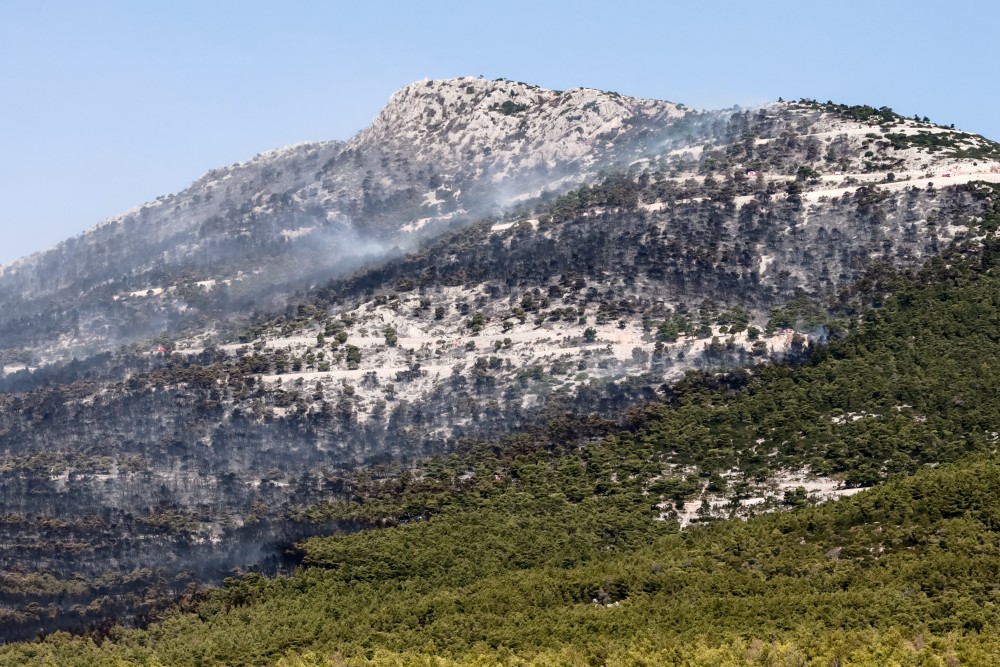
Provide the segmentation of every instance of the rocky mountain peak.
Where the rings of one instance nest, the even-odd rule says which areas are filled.
[[[363,149],[377,145],[381,150],[404,152],[420,160],[434,161],[444,170],[471,167],[477,177],[487,173],[493,181],[500,181],[516,172],[538,169],[552,169],[558,165],[580,161],[586,165],[596,159],[599,151],[632,126],[644,122],[668,122],[685,114],[683,107],[669,102],[637,99],[610,92],[581,88],[564,91],[554,91],[519,82],[460,77],[446,80],[427,80],[411,84],[396,92],[371,126],[349,142],[348,149]]]

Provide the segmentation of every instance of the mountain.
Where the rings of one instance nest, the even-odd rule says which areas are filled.
[[[0,511],[6,531],[0,569],[54,574],[58,579],[7,599],[8,638],[150,613],[156,602],[198,582],[217,581],[239,566],[275,571],[289,563],[283,545],[310,535],[423,517],[431,506],[401,504],[383,515],[320,510],[333,501],[355,501],[371,479],[419,475],[428,458],[482,450],[501,456],[534,432],[587,445],[643,427],[665,440],[654,493],[660,519],[682,523],[753,511],[739,501],[749,493],[769,507],[804,484],[831,497],[967,451],[954,442],[936,455],[929,434],[903,458],[894,447],[858,451],[855,441],[800,429],[801,397],[785,395],[732,411],[711,402],[689,408],[699,415],[671,421],[690,373],[735,392],[751,386],[769,361],[795,385],[799,365],[821,360],[825,344],[853,332],[916,271],[949,252],[960,258],[984,252],[999,215],[1000,146],[984,138],[874,108],[802,100],[749,110],[701,111],[594,90],[548,91],[521,83],[466,78],[415,83],[396,93],[371,127],[348,141],[294,145],[209,174],[184,191],[107,221],[53,249],[5,266],[0,277]],[[873,418],[916,421],[929,411],[878,382],[867,357],[864,374],[890,404],[826,397],[815,422],[863,430]],[[798,405],[800,412],[751,435],[740,420],[767,421],[778,405]],[[441,474],[460,489],[480,460]],[[944,346],[936,357],[967,365],[971,350]],[[905,351],[884,372],[904,366]]]
[[[260,155],[244,163],[210,172],[186,190],[116,216],[52,249],[0,268],[0,352],[8,362],[68,359],[171,331],[222,328],[231,316],[282,307],[287,295],[348,272],[372,260],[414,249],[443,229],[531,207],[537,198],[599,181],[603,174],[632,171],[657,178],[658,189],[648,196],[650,206],[727,198],[741,210],[759,192],[779,193],[791,179],[806,208],[818,208],[865,183],[885,182],[883,190],[893,193],[912,186],[996,179],[996,145],[979,137],[865,108],[780,103],[750,112],[697,112],[672,103],[641,100],[595,90],[549,91],[519,83],[466,78],[415,83],[396,93],[371,127],[349,141],[301,144]]]
[[[198,313],[214,319],[272,304],[273,298],[357,266],[363,260],[414,245],[415,239],[451,221],[470,220],[500,210],[504,203],[541,190],[584,180],[589,172],[620,163],[654,131],[664,134],[689,115],[673,104],[632,99],[615,94],[583,89],[561,93],[501,80],[459,79],[413,84],[396,93],[371,127],[348,142],[308,143],[268,152],[243,163],[210,172],[185,190],[114,217],[48,251],[18,261],[0,269],[1,330],[5,348],[35,348],[55,355],[100,350],[197,320]],[[205,291],[205,303],[191,313],[184,303],[134,303],[150,291]]]
[[[228,579],[213,592],[189,586],[176,607],[148,630],[113,629],[103,641],[59,633],[38,642],[0,646],[0,665],[330,665],[635,664],[752,665],[815,662],[822,664],[993,664],[998,648],[995,578],[1000,553],[996,537],[1000,463],[995,449],[998,413],[995,377],[1000,357],[996,325],[997,271],[996,217],[980,252],[966,247],[873,292],[885,305],[866,314],[862,325],[805,364],[699,377],[677,384],[664,404],[631,414],[629,424],[602,436],[592,419],[542,428],[504,442],[484,443],[414,467],[379,467],[352,477],[342,499],[313,508],[314,517],[337,516],[370,526],[366,531],[306,541],[302,568],[292,575],[271,579],[252,574]],[[813,482],[798,479],[771,496],[753,473],[735,474],[732,459],[748,456],[773,469],[802,454],[850,470],[884,461],[897,475],[879,489],[846,488],[837,501],[821,503]],[[80,583],[13,572],[4,577],[8,597],[51,601],[81,598]],[[663,515],[694,504],[698,523],[683,530]],[[717,502],[735,514],[741,506],[759,514],[745,521],[711,519]]]

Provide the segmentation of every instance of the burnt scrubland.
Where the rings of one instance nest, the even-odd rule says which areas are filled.
[[[593,90],[549,91],[514,82],[459,79],[415,84],[398,93],[371,127],[349,141],[299,145],[212,172],[184,191],[115,217],[49,251],[0,268],[0,632],[2,660],[12,664],[632,664],[657,663],[983,664],[996,647],[994,603],[997,405],[998,156],[994,142],[885,109],[803,101],[711,113]]]
[[[919,366],[888,372],[850,371],[830,378],[823,402],[791,396],[760,404],[746,399],[736,414],[708,403],[674,413],[675,382],[691,369],[703,372],[707,385],[728,368],[724,384],[738,389],[773,370],[738,371],[766,360],[799,361],[783,371],[800,384],[812,356],[825,354],[815,331],[843,335],[902,278],[887,260],[874,263],[861,257],[882,245],[863,246],[838,272],[860,272],[857,282],[793,291],[720,266],[725,250],[700,267],[688,265],[657,275],[674,257],[664,243],[691,248],[711,235],[710,220],[726,206],[708,202],[683,206],[669,217],[628,208],[645,192],[637,179],[613,176],[599,184],[535,206],[558,220],[495,232],[490,221],[448,235],[415,254],[316,288],[280,315],[262,317],[233,333],[234,344],[209,344],[196,353],[150,354],[150,347],[177,344],[168,338],[5,376],[0,431],[7,461],[0,475],[6,543],[2,550],[3,566],[19,584],[5,602],[8,638],[100,626],[114,618],[140,623],[173,597],[247,567],[274,574],[296,563],[288,545],[306,536],[373,525],[358,517],[317,512],[316,508],[352,497],[357,469],[404,471],[420,460],[553,423],[568,423],[566,433],[595,437],[638,425],[621,417],[632,407],[662,444],[657,456],[663,478],[650,483],[663,520],[728,516],[731,503],[740,515],[780,505],[799,479],[827,486],[833,495],[944,459],[936,422],[920,422],[926,410],[913,387],[897,403],[872,406],[856,398],[857,386],[899,392],[921,378]],[[932,210],[957,217],[964,225],[956,236],[979,236],[994,223],[992,189],[970,185],[935,196]],[[830,219],[849,226],[871,224],[858,206],[888,222],[904,214],[864,200],[872,194],[863,190]],[[748,430],[745,419],[800,425]],[[605,341],[631,335],[621,359]],[[435,326],[421,344],[405,327]],[[594,215],[608,201],[625,201],[624,210]],[[781,235],[772,252],[796,252]],[[457,335],[447,348],[427,343]],[[878,444],[856,444],[878,430]],[[281,344],[306,339],[296,349]]]
[[[996,392],[990,391],[1000,358],[996,323],[1000,245],[988,231],[984,240],[949,251],[915,273],[885,273],[869,285],[846,331],[793,366],[778,364],[720,374],[693,374],[666,390],[660,401],[632,410],[623,425],[596,419],[555,419],[523,435],[465,445],[450,455],[403,469],[384,466],[350,477],[344,498],[309,508],[312,520],[338,519],[377,527],[302,543],[302,567],[293,575],[270,580],[256,575],[227,579],[222,589],[198,593],[147,630],[114,630],[98,640],[57,634],[39,643],[7,645],[0,654],[11,664],[261,664],[420,664],[434,656],[448,664],[551,664],[668,662],[761,664],[810,658],[872,665],[880,662],[986,664],[995,652],[998,482]],[[803,489],[786,491],[779,504],[791,510],[732,521],[707,516],[682,532],[668,519],[670,509],[716,485],[750,488],[759,467],[807,466],[845,475],[847,485],[885,484],[818,506]],[[738,514],[741,494],[735,494],[729,509]],[[663,474],[674,467],[686,470],[684,477]]]

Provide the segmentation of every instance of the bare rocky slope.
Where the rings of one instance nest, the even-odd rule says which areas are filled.
[[[416,83],[396,93],[371,127],[349,141],[290,146],[208,174],[187,190],[112,219],[49,251],[4,267],[0,282],[0,512],[7,530],[0,565],[6,571],[45,569],[71,579],[81,565],[108,590],[136,593],[129,610],[141,610],[148,585],[173,589],[276,554],[267,545],[325,528],[299,523],[310,506],[344,494],[344,470],[450,452],[467,439],[493,438],[568,413],[618,415],[690,370],[742,366],[806,354],[811,343],[828,335],[828,306],[850,313],[850,299],[885,267],[917,267],[957,239],[976,243],[978,223],[996,207],[1000,151],[992,141],[883,110],[802,101],[727,112],[704,112],[592,90],[548,91],[524,84],[466,78]],[[63,597],[20,595],[5,603],[11,625],[26,633],[101,617],[105,609],[87,607],[97,589],[60,584]],[[839,479],[814,479],[804,467],[777,471],[756,490],[770,498],[792,482],[826,494],[846,493]]]

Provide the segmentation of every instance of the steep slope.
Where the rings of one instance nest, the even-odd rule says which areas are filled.
[[[913,275],[884,271],[863,290],[867,301],[884,304],[878,312],[846,304],[852,332],[827,348],[812,348],[800,364],[695,376],[679,384],[645,392],[658,377],[634,377],[616,388],[580,387],[576,399],[566,392],[530,421],[528,429],[505,438],[446,441],[433,430],[470,414],[470,430],[498,423],[520,404],[459,373],[423,402],[389,398],[390,386],[379,384],[389,415],[360,414],[370,382],[313,385],[261,380],[243,364],[280,362],[262,348],[232,360],[218,350],[196,357],[110,359],[64,370],[78,379],[4,397],[2,435],[6,451],[0,473],[6,539],[0,562],[18,587],[9,594],[4,615],[10,637],[146,610],[156,594],[172,594],[199,580],[217,580],[229,565],[250,565],[269,556],[280,563],[280,550],[268,545],[319,531],[391,524],[433,514],[466,492],[487,495],[511,482],[544,482],[537,464],[554,465],[561,475],[592,475],[561,491],[575,503],[594,496],[616,503],[626,491],[642,502],[628,504],[646,519],[686,524],[754,513],[855,492],[858,487],[995,447],[1000,409],[993,386],[998,372],[996,230],[999,215],[984,221],[982,243],[970,241]],[[513,390],[545,396],[551,370],[537,378],[529,373],[514,381]],[[443,450],[449,456],[417,464],[389,460]],[[412,377],[394,377],[393,393],[421,381],[418,368]],[[377,457],[358,472],[342,469],[359,455]],[[626,410],[638,399],[652,401],[639,410]],[[24,571],[58,576],[38,579]]]
[[[561,94],[503,80],[458,79],[414,84],[395,94],[373,126],[347,143],[333,142],[301,144],[261,155],[247,162],[210,172],[186,190],[112,218],[53,249],[0,268],[0,331],[4,348],[50,349],[57,343],[72,352],[103,349],[204,317],[215,318],[259,307],[318,278],[325,279],[357,266],[359,260],[412,244],[411,232],[431,223],[480,215],[533,188],[556,187],[565,175],[573,181],[586,180],[588,170],[613,163],[617,154],[637,142],[650,126],[661,132],[684,115],[674,104],[636,100],[609,93],[581,90]],[[120,294],[139,296],[169,288],[180,293],[204,291],[200,304],[120,303]]]
[[[658,193],[645,205],[655,210],[670,202],[698,201],[703,180],[709,195],[743,207],[761,192],[791,196],[793,202],[822,205],[869,183],[881,183],[888,193],[908,188],[1000,179],[997,145],[980,137],[898,117],[887,110],[808,103],[779,103],[754,112],[692,112],[677,105],[585,89],[557,92],[503,80],[457,79],[420,82],[398,91],[371,127],[349,141],[301,144],[261,155],[245,163],[211,172],[187,189],[113,218],[47,252],[0,267],[0,353],[6,361],[70,358],[169,331],[222,326],[230,315],[279,307],[289,295],[374,259],[407,251],[443,229],[511,210],[617,170],[658,175]]]
[[[398,93],[372,127],[349,142],[293,146],[208,175],[185,193],[111,221],[53,251],[9,266],[0,280],[4,367],[0,383],[0,513],[10,534],[0,565],[79,575],[80,554],[90,554],[85,574],[128,596],[127,613],[141,613],[147,588],[216,578],[227,569],[281,556],[273,543],[351,524],[357,518],[322,514],[330,525],[304,525],[309,508],[349,493],[352,470],[458,451],[467,443],[594,413],[592,434],[608,434],[629,407],[671,395],[670,384],[691,370],[719,371],[763,361],[806,360],[831,329],[857,327],[865,304],[879,305],[900,278],[955,245],[965,254],[981,253],[998,224],[998,146],[990,141],[877,109],[801,102],[726,113],[688,113],[674,105],[585,90],[556,93],[506,81],[459,80],[417,83]],[[832,495],[901,471],[981,446],[979,436],[938,449],[932,431],[908,425],[934,408],[906,399],[882,401],[893,389],[873,380],[880,399],[830,396],[815,421],[829,429],[746,432],[742,417],[768,422],[775,405],[795,404],[794,395],[729,411],[694,405],[678,423],[663,415],[644,437],[666,443],[686,438],[701,414],[713,428],[663,460],[682,480],[664,482],[657,514],[686,523],[727,511],[753,511],[740,494],[769,505],[800,482]],[[87,606],[97,588],[44,584],[38,598],[18,596],[10,626],[29,633],[117,612]],[[859,457],[854,446],[871,417],[918,443],[904,457],[884,440]],[[981,352],[961,344],[936,350],[937,360],[968,364]],[[143,564],[160,568],[131,578],[111,574]],[[749,375],[735,373],[720,382],[745,388]],[[724,480],[743,475],[739,493]]]

